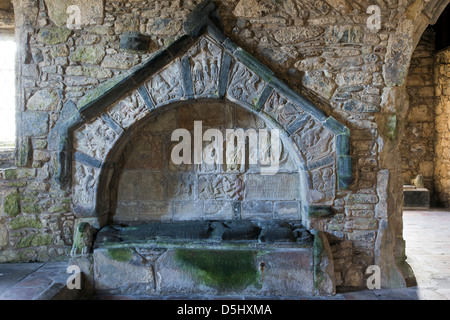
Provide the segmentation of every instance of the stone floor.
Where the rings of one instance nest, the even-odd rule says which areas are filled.
[[[399,289],[365,290],[354,292],[340,293],[330,297],[296,297],[295,299],[345,300],[450,300],[450,212],[436,209],[428,210],[409,210],[404,212],[404,237],[406,244],[407,261],[414,271],[418,286]],[[68,290],[65,284],[69,274],[65,273],[68,265],[65,261],[52,263],[8,264],[0,265],[0,300],[39,300],[62,299],[74,299],[78,298],[76,290]],[[154,297],[105,296],[96,298],[106,300],[113,299],[154,299]],[[210,299],[205,297],[170,296],[161,298],[169,300]],[[236,296],[234,297],[222,297],[223,299],[250,300],[260,299],[260,297],[248,297]],[[261,299],[294,299],[290,297],[265,297]]]

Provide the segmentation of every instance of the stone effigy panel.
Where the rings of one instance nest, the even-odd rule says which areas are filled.
[[[193,87],[195,96],[204,98],[211,97],[217,97],[222,56],[222,49],[210,41],[205,38],[201,38],[199,42],[194,47],[188,51],[187,55],[190,59]]]
[[[96,198],[98,185],[98,180],[100,173],[100,169],[94,168],[84,164],[74,161],[73,165],[74,169],[73,174],[73,202],[77,204],[87,204],[91,205],[96,202]]]

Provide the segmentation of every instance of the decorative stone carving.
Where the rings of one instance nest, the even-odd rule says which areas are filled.
[[[328,167],[319,168],[315,170],[312,170],[310,174],[311,178],[311,190],[307,193],[311,196],[308,200],[312,203],[316,203],[327,204],[334,200],[335,192],[335,180],[336,182],[335,167],[333,166],[326,166]]]
[[[157,74],[153,76],[147,84],[147,88],[156,103],[158,108],[162,104],[166,104],[172,101],[180,99],[184,96],[184,92],[182,83],[181,78],[182,70],[179,58],[167,67]]]
[[[269,115],[286,129],[290,128],[297,120],[303,119],[307,117],[307,115],[304,111],[297,107],[280,94],[278,92],[274,92],[263,107],[263,111]]]
[[[229,98],[233,101],[237,101],[246,103],[251,107],[254,103],[255,99],[258,98],[264,89],[264,81],[240,62],[236,62],[233,69],[230,83],[229,84],[227,93]]]
[[[318,160],[327,156],[334,153],[335,145],[334,147],[335,138],[328,130],[311,118],[310,120],[305,123],[301,130],[292,135],[292,139],[296,142],[299,150],[303,156],[307,163],[314,160]]]
[[[61,27],[70,24],[72,24],[81,26],[97,24],[101,25],[103,23],[104,15],[104,1],[67,0],[45,0],[45,3],[48,9],[48,13],[51,20],[57,25]]]
[[[76,150],[81,152],[98,160],[105,160],[108,152],[118,138],[118,134],[110,127],[101,118],[97,118],[96,120],[85,125],[75,132],[74,137],[74,145]]]
[[[222,50],[210,41],[205,38],[201,38],[197,45],[192,48],[188,53],[190,57],[194,92],[196,96],[206,97],[210,97],[217,94],[218,88],[220,69],[222,54]]]
[[[75,168],[73,176],[73,199],[74,203],[81,204],[92,204],[96,202],[96,193],[97,189],[100,170],[80,163],[79,162],[75,162],[73,167]]]
[[[238,175],[204,175],[199,178],[199,199],[205,200],[209,199],[213,199],[242,200],[244,188],[244,184],[242,178]]]
[[[92,227],[89,223],[85,222],[81,222],[76,229],[73,246],[71,252],[71,257],[82,256],[87,256],[91,251],[93,245],[94,237],[96,229]]]
[[[129,127],[147,115],[150,111],[146,106],[144,102],[138,93],[135,91],[128,96],[122,100],[114,104],[107,112],[111,118],[117,122],[121,127],[125,129]]]
[[[195,180],[195,176],[191,174],[179,174],[177,175],[173,175],[169,176],[168,183],[168,200],[193,200],[194,196]]]

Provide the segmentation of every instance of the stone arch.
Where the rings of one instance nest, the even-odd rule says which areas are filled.
[[[102,210],[97,203],[100,175],[110,164],[108,155],[122,135],[129,134],[130,129],[142,119],[168,105],[178,102],[211,99],[235,103],[255,113],[267,122],[278,128],[291,143],[302,164],[299,168],[305,176],[307,191],[303,198],[303,213],[306,221],[315,215],[329,214],[337,190],[348,188],[351,182],[351,160],[349,154],[349,130],[332,117],[328,116],[278,78],[273,72],[225,36],[208,19],[199,32],[199,26],[191,26],[198,12],[193,12],[185,24],[187,35],[182,37],[125,76],[114,79],[88,94],[76,106],[70,102],[66,104],[54,131],[64,137],[57,141],[50,139],[57,152],[56,180],[63,188],[71,185],[75,215],[80,216],[97,216]],[[331,176],[325,175],[325,171],[332,172]]]
[[[375,252],[385,252],[381,254],[376,254],[375,264],[379,265],[382,271],[382,286],[405,286],[405,279],[413,278],[411,269],[404,263],[405,255],[405,242],[403,238],[402,210],[403,206],[403,192],[401,174],[401,163],[400,144],[402,140],[404,122],[408,114],[409,104],[406,88],[406,79],[413,52],[428,25],[435,23],[449,2],[448,0],[433,0],[431,1],[416,1],[411,3],[399,17],[396,32],[389,37],[383,68],[383,76],[385,84],[382,95],[381,110],[377,117],[376,123],[380,129],[380,140],[383,146],[380,152],[380,170],[377,176],[377,190],[385,203],[377,210],[380,221],[375,248]]]
[[[277,173],[273,176],[260,177],[260,165],[250,166],[248,159],[251,145],[245,147],[245,165],[230,169],[227,164],[209,166],[204,164],[196,166],[191,153],[191,164],[176,165],[170,162],[170,153],[173,146],[180,142],[171,142],[170,135],[177,129],[183,128],[190,132],[191,148],[194,143],[194,121],[202,121],[203,133],[208,129],[215,128],[222,132],[224,138],[226,129],[254,130],[258,134],[261,129],[273,130],[273,124],[267,122],[251,110],[226,100],[208,99],[199,99],[176,102],[162,107],[138,121],[124,134],[117,140],[108,155],[108,163],[100,173],[99,182],[103,187],[97,195],[98,212],[107,222],[124,223],[166,220],[202,219],[206,216],[202,213],[203,203],[221,203],[226,207],[218,214],[206,209],[209,219],[231,219],[229,204],[233,203],[233,217],[241,217],[241,203],[248,206],[254,204],[255,192],[254,185],[265,185],[264,181],[271,181],[271,187],[266,191],[274,197],[266,200],[278,202],[276,207],[288,205],[292,211],[294,203],[301,204],[299,197],[304,193],[302,183],[304,179],[299,171],[301,165],[288,137],[281,135],[281,157]],[[161,181],[153,195],[140,191],[153,187],[154,183],[148,183],[154,179]],[[284,219],[299,220],[298,211],[282,215]],[[229,191],[220,190],[229,182],[242,181]],[[282,192],[272,188],[273,184],[281,188],[293,185],[299,192],[286,188]],[[154,150],[155,155],[142,159],[138,150],[143,150],[141,154],[149,155],[149,150]],[[196,213],[183,208],[179,205],[196,207]],[[209,190],[216,182],[220,185],[213,193]],[[155,207],[158,213],[153,214],[147,207]],[[266,207],[259,218],[267,218]],[[251,195],[247,195],[247,188],[252,187]],[[220,115],[212,120],[211,114]],[[219,193],[218,197],[211,197],[215,192]],[[188,216],[180,214],[184,209]],[[171,208],[168,204],[175,205],[177,209]],[[249,217],[247,209],[243,216]],[[130,211],[130,204],[135,210]],[[239,180],[228,180],[232,177]],[[192,112],[196,115],[187,115]],[[214,183],[209,179],[213,177]]]

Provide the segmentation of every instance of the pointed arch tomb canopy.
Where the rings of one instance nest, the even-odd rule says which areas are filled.
[[[108,155],[119,138],[142,119],[166,105],[182,101],[201,99],[228,100],[254,112],[267,122],[280,129],[289,140],[302,164],[300,170],[306,181],[304,200],[309,207],[321,208],[332,205],[337,189],[347,189],[351,182],[351,160],[349,154],[349,130],[332,117],[326,115],[314,105],[277,78],[273,72],[223,34],[212,20],[217,20],[216,7],[212,1],[204,1],[188,17],[184,26],[186,34],[126,75],[110,81],[85,96],[77,106],[70,101],[65,105],[50,142],[57,154],[57,169],[56,180],[62,188],[68,188],[71,184],[75,213],[81,215],[95,215],[101,171],[108,167]]]

